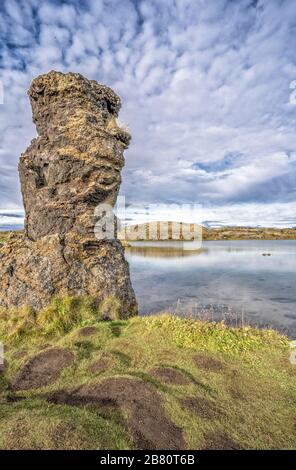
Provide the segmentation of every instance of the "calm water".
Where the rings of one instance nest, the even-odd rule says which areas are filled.
[[[126,256],[130,264],[132,280],[139,304],[140,312],[145,314],[170,309],[180,314],[187,312],[191,315],[205,315],[204,310],[214,319],[224,319],[232,323],[241,322],[242,317],[250,323],[260,326],[272,326],[288,333],[290,337],[296,338],[296,241],[225,241],[221,242],[204,242],[201,250],[197,251],[182,250],[176,242],[156,242],[152,247],[146,242],[137,242],[137,246],[126,249]]]

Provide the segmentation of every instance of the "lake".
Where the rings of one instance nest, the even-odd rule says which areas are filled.
[[[141,315],[169,310],[181,315],[186,315],[213,320],[223,320],[227,323],[234,324],[248,323],[259,326],[271,326],[288,334],[291,339],[296,338],[296,241],[215,241],[203,242],[201,250],[191,249],[182,250],[182,242],[152,242],[137,242],[131,247],[126,248],[126,257],[130,265],[132,282],[138,301]]]

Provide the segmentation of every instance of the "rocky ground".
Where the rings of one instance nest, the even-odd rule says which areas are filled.
[[[222,449],[269,449],[280,448],[293,449],[296,445],[295,413],[296,397],[296,366],[292,366],[289,360],[290,351],[287,339],[273,331],[253,329],[249,327],[234,329],[223,325],[183,319],[169,315],[134,318],[127,320],[102,321],[88,299],[55,299],[51,305],[36,315],[29,309],[2,311],[0,315],[0,339],[5,343],[5,363],[0,373],[0,449],[7,449]]]

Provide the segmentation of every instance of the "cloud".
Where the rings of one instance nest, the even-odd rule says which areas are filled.
[[[296,106],[289,102],[290,84],[296,77],[296,51],[293,47],[296,23],[296,4],[294,0],[219,0],[212,2],[201,0],[96,0],[63,0],[4,0],[0,7],[0,36],[2,47],[0,59],[1,77],[4,87],[4,104],[0,106],[0,126],[2,138],[0,145],[0,208],[14,208],[22,205],[17,172],[18,159],[36,133],[32,123],[29,102],[25,92],[33,78],[52,69],[78,72],[114,88],[122,98],[123,104],[120,120],[128,125],[134,138],[127,153],[121,193],[132,203],[145,204],[159,202],[194,202],[210,208],[216,207],[221,220],[228,220],[231,206],[248,205],[259,208],[263,219],[265,206],[267,222],[273,212],[275,225],[282,218],[275,205],[285,206],[285,219],[294,220],[293,210],[296,199],[296,176],[294,155],[296,151]],[[248,210],[251,223],[254,219]]]

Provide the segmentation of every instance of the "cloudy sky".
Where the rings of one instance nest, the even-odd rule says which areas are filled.
[[[122,97],[123,105],[119,120],[128,126],[133,136],[132,144],[127,152],[121,192],[130,204],[137,204],[138,208],[129,212],[131,217],[144,217],[141,208],[151,204],[167,203],[198,204],[200,218],[210,225],[227,224],[296,226],[296,94],[291,84],[296,78],[296,0],[6,0],[2,0],[0,7],[0,78],[3,86],[4,102],[0,107],[1,140],[0,145],[0,224],[20,224],[22,207],[17,172],[18,159],[36,133],[31,120],[31,111],[26,91],[34,77],[49,70],[74,71],[112,87]]]

